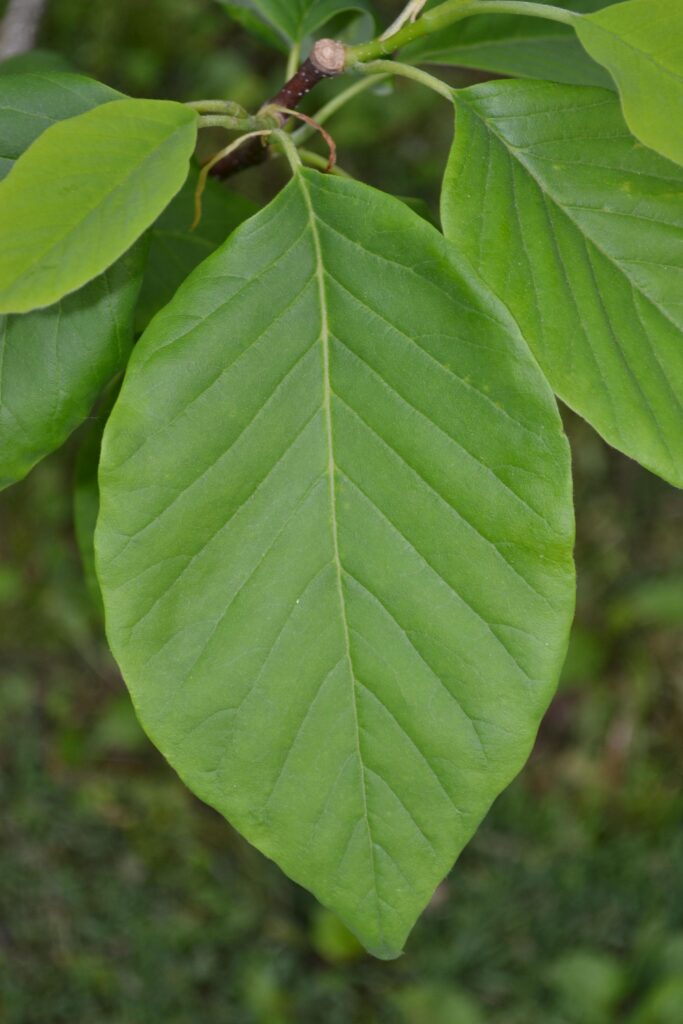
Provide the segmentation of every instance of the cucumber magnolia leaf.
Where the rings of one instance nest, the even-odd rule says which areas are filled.
[[[38,461],[61,445],[69,435],[88,415],[97,396],[109,379],[125,365],[133,340],[133,312],[141,281],[144,250],[142,242],[91,283],[47,309],[20,315],[0,316],[0,489],[22,479]]]
[[[76,116],[104,103],[122,98],[121,94],[101,83],[78,74],[44,72],[8,75],[2,79],[0,87],[0,158],[13,162],[48,128],[56,122]],[[11,168],[11,162],[6,169],[7,174]]]
[[[141,332],[157,312],[170,301],[178,287],[195,267],[218,247],[237,226],[256,211],[257,207],[252,201],[232,191],[213,179],[208,179],[202,198],[202,220],[194,231],[190,230],[194,208],[194,195],[199,172],[193,167],[185,185],[149,231],[149,249],[141,293],[136,309],[136,329]]]
[[[586,17],[578,17],[575,22],[576,31],[587,52],[598,62],[608,68],[617,83],[627,124],[635,136],[648,146],[672,160],[683,165],[683,3],[679,0],[628,0]]]
[[[194,792],[223,813],[247,838],[337,913],[375,955],[397,956],[415,919],[496,796],[524,764],[562,664],[573,604],[572,519],[568,449],[552,394],[508,314],[460,264],[441,235],[399,201],[358,183],[302,170],[279,196],[195,271],[137,345],[103,440],[96,556],[110,642],[148,734]]]
[[[608,91],[544,83],[513,81],[483,84],[455,94],[457,130],[443,189],[442,218],[445,233],[473,261],[477,270],[512,312],[555,392],[594,426],[608,442],[674,484],[683,486],[683,246],[683,170],[637,143],[624,124],[617,97]]]
[[[335,16],[347,12],[372,13],[371,0],[219,0],[228,10],[248,27],[258,31],[258,27],[253,23],[264,22],[268,28],[275,29],[275,33],[289,46],[300,42],[317,31]],[[273,41],[271,31],[265,36]]]
[[[445,30],[424,37],[401,51],[402,57],[413,62],[474,68],[517,77],[545,79],[564,83],[614,87],[610,75],[588,56],[570,27],[542,19],[497,14],[471,17],[456,23]],[[547,6],[559,6],[580,12],[595,10],[605,5],[605,0],[574,0],[570,3],[559,0]]]
[[[195,145],[198,117],[190,108],[174,102],[123,99],[113,101],[48,127],[21,156],[8,176],[0,184],[0,312],[15,313],[48,306],[92,280],[122,255],[156,218],[179,190],[188,174],[189,160]]]

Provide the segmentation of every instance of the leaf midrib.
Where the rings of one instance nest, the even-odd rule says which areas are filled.
[[[344,640],[345,652],[351,683],[351,697],[356,745],[356,753],[358,758],[362,808],[367,840],[375,901],[376,915],[380,936],[384,939],[380,910],[374,847],[369,819],[366,770],[362,754],[356,687],[357,683],[352,660],[350,634],[343,588],[343,569],[340,555],[337,522],[336,475],[331,404],[332,389],[330,382],[330,345],[329,314],[321,240],[315,212],[308,187],[302,173],[297,171],[295,178],[300,189],[308,215],[315,256],[315,277],[317,281],[321,316],[323,410],[325,423],[330,510],[330,522],[333,546],[333,559]]]

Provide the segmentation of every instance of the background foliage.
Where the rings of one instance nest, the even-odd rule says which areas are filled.
[[[81,575],[68,496],[80,436],[0,498],[0,788],[5,811],[0,826],[0,1014],[10,1024],[194,1022],[415,1022],[590,1024],[678,1024],[683,997],[683,818],[681,733],[683,729],[683,567],[680,495],[604,445],[588,428],[570,416],[577,489],[579,610],[563,685],[548,715],[531,762],[493,811],[412,936],[404,958],[388,965],[371,961],[329,916],[187,792],[141,734],[105,644]],[[50,4],[40,45],[62,52],[74,65],[133,95],[192,98],[223,93],[254,106],[282,80],[282,61],[243,34],[211,0],[123,0],[117,5],[61,0]],[[433,204],[451,134],[451,113],[427,92],[402,83],[393,101],[376,96],[349,108],[332,124],[343,167],[398,194],[416,195]],[[275,166],[244,177],[239,190],[258,200],[270,196],[283,179]],[[385,2],[385,22],[397,5]]]

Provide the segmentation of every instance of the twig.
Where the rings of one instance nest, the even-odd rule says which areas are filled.
[[[262,111],[270,107],[280,108],[276,114],[281,127],[287,122],[289,115],[286,111],[293,111],[312,88],[324,79],[341,74],[345,68],[345,47],[339,42],[323,38],[316,43],[310,56],[276,95],[263,106]],[[224,179],[246,168],[262,162],[265,158],[267,152],[260,139],[253,138],[247,141],[213,166],[210,173],[220,179]]]

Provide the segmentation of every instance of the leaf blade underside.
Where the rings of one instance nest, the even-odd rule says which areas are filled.
[[[196,138],[197,116],[193,110],[175,102],[120,99],[108,102],[49,126],[21,156],[0,186],[0,312],[21,313],[51,305],[95,278],[124,253],[149,226],[180,189],[187,175]]]
[[[270,206],[237,230],[229,242],[201,266],[151,325],[136,350],[103,441],[96,551],[110,641],[146,730],[191,789],[225,815],[248,839],[341,916],[373,954],[397,956],[413,923],[494,798],[522,766],[557,679],[573,609],[572,520],[568,451],[552,396],[510,319],[454,257],[440,235],[397,201],[356,183],[302,170]]]

